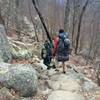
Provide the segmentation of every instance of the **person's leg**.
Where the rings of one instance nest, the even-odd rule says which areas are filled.
[[[60,60],[59,62],[57,58],[55,58],[55,63],[56,71],[59,71],[59,66]]]
[[[52,61],[51,63],[52,57],[48,57],[48,68],[49,70],[52,66],[51,67],[52,63],[51,65]]]
[[[55,59],[56,58],[52,58],[51,61],[50,65],[54,70],[56,68]]]
[[[66,63],[64,62],[62,62],[63,69],[63,73],[66,73]]]
[[[47,59],[44,58],[43,60],[43,64],[47,66]]]
[[[55,67],[56,69],[57,67],[57,61],[56,57],[53,57],[52,59],[52,63]]]

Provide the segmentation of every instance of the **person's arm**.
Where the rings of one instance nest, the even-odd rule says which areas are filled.
[[[41,51],[41,57],[43,60],[43,48]]]

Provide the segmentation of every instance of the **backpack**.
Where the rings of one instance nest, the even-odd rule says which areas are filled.
[[[42,47],[41,55],[42,59],[46,58],[47,54],[47,51],[44,45]]]
[[[58,50],[58,52],[60,52],[64,50],[64,49],[69,50],[70,42],[70,41],[66,35],[67,34],[61,34],[59,37]]]

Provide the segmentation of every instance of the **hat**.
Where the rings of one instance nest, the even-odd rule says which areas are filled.
[[[59,36],[59,32],[56,32],[55,35],[58,36]]]

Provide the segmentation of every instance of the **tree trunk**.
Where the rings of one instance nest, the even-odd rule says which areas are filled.
[[[79,19],[78,30],[76,38],[76,45],[75,50],[75,54],[77,54],[79,43],[80,36],[80,32],[82,21],[83,16],[85,11],[88,4],[89,0],[87,0],[85,4],[82,9]]]
[[[17,0],[15,1],[16,5],[16,14],[18,15],[15,16],[16,22],[16,27],[18,38],[19,41],[22,41],[21,37],[19,36],[21,36],[21,32],[19,31],[21,31],[20,27],[19,23],[20,25],[19,20],[19,0]]]
[[[2,18],[1,11],[0,12],[0,21],[1,23],[4,27],[4,29],[6,33],[5,35],[7,35],[7,31],[4,19]],[[0,8],[0,10],[1,10],[1,9]]]
[[[5,62],[9,62],[10,63],[12,58],[10,50],[10,48],[6,34],[7,31],[5,25],[3,21],[1,25],[0,23],[0,62],[3,62],[1,61]],[[0,15],[0,18],[2,21],[1,17]]]
[[[32,0],[33,5],[39,17],[44,28],[46,33],[47,37],[51,43],[53,47],[53,43],[51,37],[47,28],[44,21],[44,18],[43,18],[41,13],[36,5],[36,4],[35,0]]]
[[[29,14],[30,14],[31,20],[34,27],[35,33],[34,31],[37,42],[39,42],[39,38],[38,38],[36,30],[36,26],[32,17],[31,10],[30,6],[31,7],[29,0],[28,2]]]
[[[66,5],[65,13],[64,26],[64,30],[68,32],[69,28],[69,18],[70,6],[70,0],[67,0]]]
[[[73,22],[72,35],[72,45],[74,48],[74,36],[75,24],[75,12],[74,10]]]
[[[73,24],[72,29],[72,46],[74,47],[75,46],[74,41],[74,34],[76,21],[75,19],[76,15],[76,9],[77,11],[76,6],[76,2],[77,4],[76,0],[72,1],[74,2],[73,6],[74,4],[74,8],[73,19],[72,26]]]

